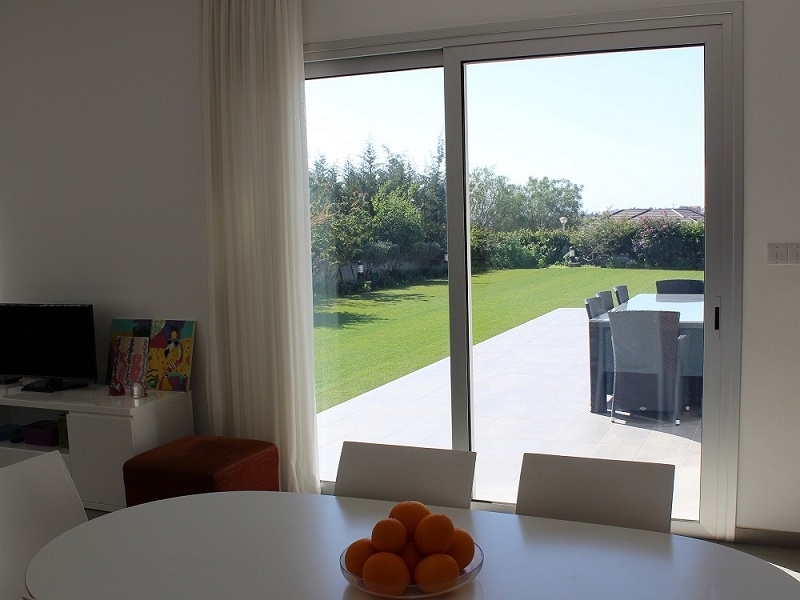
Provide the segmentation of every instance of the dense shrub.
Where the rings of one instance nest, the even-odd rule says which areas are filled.
[[[524,243],[524,233],[529,230],[522,230],[510,232],[498,232],[493,235],[489,249],[488,266],[497,269],[528,268],[535,268],[539,266],[538,261],[531,247]]]
[[[365,272],[370,273],[378,271],[385,265],[396,259],[399,253],[397,245],[387,241],[371,241],[366,243],[361,247],[360,258],[364,264]]]
[[[423,241],[417,243],[413,246],[409,255],[410,260],[414,263],[416,267],[422,270],[428,269],[440,263],[443,259],[444,252],[440,244],[436,242],[427,242]]]
[[[470,255],[471,265],[473,272],[479,272],[488,269],[489,265],[490,248],[492,243],[492,233],[489,229],[479,226],[472,226],[470,233]]]
[[[616,219],[605,215],[586,219],[582,226],[571,233],[570,242],[583,262],[603,267],[642,267],[668,269],[702,269],[704,264],[704,224],[677,221],[668,219],[647,219],[639,221]]]
[[[540,229],[532,233],[532,237],[528,245],[537,258],[538,266],[542,267],[562,263],[564,255],[571,245],[570,240],[567,234],[559,229]]]
[[[570,243],[575,249],[577,254],[585,262],[598,266],[624,266],[634,258],[633,245],[633,240],[639,229],[639,222],[628,220],[614,219],[606,215],[593,218],[587,218],[581,227],[570,234]]]
[[[649,268],[672,269],[703,269],[705,252],[704,247],[704,225],[699,223],[687,223],[664,219],[648,219],[640,222],[639,229],[632,241],[633,254],[640,263]]]
[[[508,232],[498,232],[479,227],[473,227],[471,231],[471,266],[474,273],[489,268],[503,269],[520,268],[541,268],[562,262],[563,256],[569,247],[569,239],[566,233],[559,230],[542,229],[535,231],[524,229]]]

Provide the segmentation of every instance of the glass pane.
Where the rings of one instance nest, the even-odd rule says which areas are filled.
[[[350,440],[450,448],[451,440],[444,150],[443,70],[424,69],[313,80],[306,82],[315,313],[315,367],[321,477],[323,481],[335,481],[342,441]]]
[[[539,452],[673,463],[676,467],[673,518],[695,520],[699,519],[703,324],[692,320],[690,305],[674,302],[668,307],[682,312],[681,334],[689,327],[692,346],[682,361],[681,398],[661,392],[662,404],[653,404],[653,390],[634,406],[622,402],[624,385],[617,388],[617,418],[612,422],[610,411],[615,384],[614,357],[609,321],[590,323],[584,302],[599,292],[609,291],[613,303],[613,287],[626,286],[631,308],[664,309],[664,304],[654,305],[657,279],[704,279],[704,139],[703,48],[691,47],[473,63],[466,66],[467,146],[472,269],[475,442],[478,457],[476,499],[514,503],[523,452]],[[669,409],[678,402],[680,426]],[[639,356],[656,356],[650,345]],[[687,299],[702,303],[702,295]]]

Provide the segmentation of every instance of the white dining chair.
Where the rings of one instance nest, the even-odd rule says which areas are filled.
[[[334,490],[334,495],[396,501],[415,500],[426,504],[469,509],[472,497],[476,452],[446,449],[379,444],[351,441],[344,441],[342,448]]]
[[[516,507],[516,514],[647,530],[670,533],[675,466],[667,464],[531,453],[524,453],[522,462]]]
[[[0,469],[0,599],[30,598],[26,594],[25,575],[28,564],[38,551],[54,538],[71,528],[87,521],[87,516],[76,488],[59,451],[51,451]]]

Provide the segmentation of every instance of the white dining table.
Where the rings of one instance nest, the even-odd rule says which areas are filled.
[[[387,516],[392,502],[284,492],[223,492],[175,498],[139,505],[104,515],[70,530],[46,545],[32,560],[27,571],[27,587],[35,600],[208,600],[258,598],[288,600],[367,599],[373,597],[347,584],[339,569],[340,552],[355,539],[369,536],[374,522]],[[456,525],[470,532],[485,554],[483,568],[472,582],[444,596],[449,600],[472,599],[589,599],[707,600],[800,599],[800,582],[775,566],[750,555],[712,542],[662,533],[538,518],[491,511],[432,507],[450,516]]]
[[[611,311],[638,310],[650,310],[675,311],[680,313],[680,322],[682,326],[702,328],[704,319],[703,313],[704,309],[704,294],[638,294],[626,302],[615,307]],[[605,313],[598,318],[604,321],[608,321],[608,315]]]

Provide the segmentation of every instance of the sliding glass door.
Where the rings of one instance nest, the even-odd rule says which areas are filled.
[[[682,378],[680,426],[674,424],[671,414],[649,410],[623,411],[611,420],[613,357],[605,365],[590,365],[588,319],[583,300],[622,285],[636,303],[655,294],[657,279],[704,279],[704,59],[702,46],[472,62],[464,65],[465,127],[470,228],[474,385],[474,446],[478,453],[475,494],[477,500],[514,502],[523,452],[535,452],[669,463],[676,467],[674,518],[688,520],[699,519],[702,411],[702,320],[697,325],[697,349],[683,367],[688,374]],[[589,369],[608,379],[608,387],[594,397]],[[677,300],[669,308],[689,307]]]
[[[476,450],[478,455],[474,497],[477,502],[514,503],[522,453],[547,452],[673,463],[676,467],[675,531],[717,537],[730,533],[735,473],[736,370],[740,341],[739,299],[740,194],[736,62],[731,59],[734,20],[728,12],[703,16],[634,18],[455,37],[422,43],[385,40],[357,49],[314,50],[307,71],[309,159],[314,256],[318,416],[322,479],[334,481],[340,445],[346,439]],[[585,298],[624,285],[634,307],[655,295],[657,279],[703,279],[705,287],[694,322],[694,357],[683,359],[679,422],[635,405],[611,420],[614,362],[607,355],[598,370]]]
[[[320,469],[322,480],[334,481],[343,439],[449,448],[452,440],[450,411],[446,217],[443,132],[444,128],[442,68],[434,68],[319,79],[306,83],[313,256],[316,389],[320,445]]]

